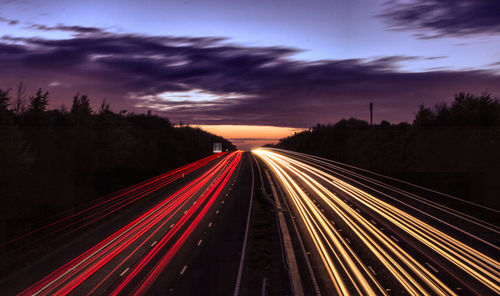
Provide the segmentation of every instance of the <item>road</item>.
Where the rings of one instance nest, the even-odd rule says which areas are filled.
[[[295,252],[300,270],[300,279],[306,295],[500,295],[500,249],[499,245],[500,229],[494,221],[500,213],[496,209],[491,209],[403,182],[388,178],[356,168],[309,155],[277,149],[258,149],[253,151],[272,177],[270,183],[277,184],[278,190],[276,194],[283,205],[281,211],[286,212],[294,240]],[[446,205],[447,200],[452,204],[461,203],[460,211]]]
[[[145,294],[198,295],[201,290],[204,295],[229,295],[233,293],[241,263],[243,243],[246,234],[241,230],[246,228],[252,190],[250,161],[246,154],[237,151],[231,153],[212,156],[110,195],[62,215],[50,223],[2,244],[0,247],[25,244],[32,246],[49,245],[55,241],[67,239],[72,242],[58,247],[56,251],[47,251],[47,255],[26,264],[26,267],[4,278],[0,283],[1,295],[141,295]],[[133,205],[143,200],[147,205],[139,209]],[[76,234],[79,228],[89,233]]]
[[[500,229],[497,225],[500,212],[414,185],[326,159],[280,149],[259,149],[253,151],[254,157],[240,151],[213,155],[96,200],[55,217],[48,223],[0,244],[2,270],[0,284],[1,295],[284,295],[288,294],[303,295],[500,295]]]

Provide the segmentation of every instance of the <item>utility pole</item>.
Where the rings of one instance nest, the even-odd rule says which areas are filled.
[[[370,117],[370,126],[374,125],[373,124],[373,103],[371,102],[369,103]]]

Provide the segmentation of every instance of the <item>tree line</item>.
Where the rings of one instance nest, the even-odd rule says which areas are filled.
[[[149,111],[145,114],[138,114],[124,110],[116,112],[111,109],[109,104],[104,100],[98,110],[94,110],[87,95],[77,93],[72,99],[72,105],[68,111],[63,105],[58,109],[49,110],[50,93],[40,88],[28,97],[23,83],[19,83],[15,89],[0,89],[0,212],[0,238],[28,230],[31,225],[66,209],[71,208],[95,198],[212,154],[212,142],[222,142],[224,149],[234,150],[235,146],[231,142],[197,128],[182,124],[175,125],[167,118],[154,115]]]
[[[321,156],[416,183],[467,199],[499,208],[500,176],[500,102],[486,93],[478,95],[467,93],[458,93],[450,104],[440,103],[432,107],[421,105],[416,112],[412,123],[393,124],[384,120],[372,126],[366,121],[353,118],[341,120],[334,124],[318,124],[311,128],[280,140],[276,147]]]

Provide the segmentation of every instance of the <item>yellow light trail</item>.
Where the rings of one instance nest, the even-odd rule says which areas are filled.
[[[387,294],[385,290],[360,259],[353,248],[349,246],[336,228],[302,188],[300,184],[305,185],[335,216],[343,222],[382,264],[410,295],[457,295],[454,291],[385,234],[333,192],[326,187],[331,186],[353,198],[363,206],[405,232],[413,238],[461,269],[478,281],[496,293],[500,294],[499,262],[404,211],[320,169],[297,160],[269,150],[258,149],[253,151],[268,165],[284,189],[305,225],[308,233],[314,244],[338,294],[343,295],[350,295],[352,290],[361,295]]]

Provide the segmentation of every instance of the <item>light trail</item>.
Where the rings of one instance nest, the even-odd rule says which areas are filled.
[[[456,238],[442,231],[420,219],[377,197],[340,179],[323,167],[308,162],[307,156],[302,155],[286,156],[278,151],[261,149],[252,151],[265,162],[281,185],[304,227],[306,236],[310,239],[330,280],[327,285],[339,295],[372,295],[387,294],[381,283],[391,283],[387,279],[374,275],[362,259],[367,251],[371,254],[370,262],[376,262],[396,280],[399,288],[411,295],[456,295],[455,287],[449,285],[458,282],[473,293],[480,295],[474,288],[480,285],[491,293],[500,294],[500,263]],[[406,241],[411,247],[407,250],[399,245],[372,222],[373,219],[389,224],[409,237]],[[445,263],[443,268],[451,275],[444,279],[439,277],[420,262],[420,258],[430,252]],[[347,196],[371,215],[369,219],[357,211],[338,195]],[[351,246],[341,234],[334,224],[332,218],[353,236],[349,239],[356,243]],[[464,279],[459,275],[455,275],[448,265],[467,274],[468,278]],[[320,201],[316,205],[311,196]],[[473,286],[468,285],[470,281],[474,282]],[[471,221],[479,223],[477,219]]]
[[[60,239],[87,226],[92,224],[145,197],[171,183],[203,167],[215,159],[226,153],[212,155],[155,177],[118,191],[104,196],[95,200],[70,210],[53,218],[54,221],[14,238],[0,244],[0,249],[18,242],[25,242],[22,240],[37,235],[42,237],[28,242],[34,245],[41,241],[46,241],[48,237],[52,237],[56,236],[56,239]]]
[[[200,176],[173,194],[166,198],[151,209],[120,229],[98,244],[36,283],[19,295],[39,295],[100,294],[117,295],[121,293],[129,294],[131,289],[137,288],[135,294],[142,294],[147,291],[165,268],[172,258],[205,216],[219,196],[233,174],[241,159],[242,151],[238,151],[222,156],[218,163]],[[107,291],[113,286],[112,291]],[[127,272],[123,273],[126,267]]]

